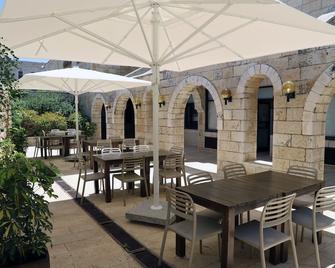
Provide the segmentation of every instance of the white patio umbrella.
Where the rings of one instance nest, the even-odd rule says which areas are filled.
[[[77,67],[62,69],[25,74],[19,81],[19,87],[22,89],[46,90],[72,93],[75,97],[75,102],[76,138],[78,149],[79,147],[79,134],[78,103],[79,105],[78,99],[80,94],[91,92],[109,92],[113,90],[126,89],[137,87],[150,86],[152,82],[127,77],[113,74],[84,69]],[[80,150],[78,150],[79,154]]]
[[[28,57],[71,60],[111,64],[139,66],[151,66],[153,73],[153,133],[154,155],[154,201],[153,208],[159,209],[159,154],[159,126],[158,117],[159,73],[161,68],[178,71],[209,65],[313,47],[334,44],[335,28],[315,19],[276,0],[143,0],[35,0],[11,0],[6,2],[0,18],[0,31],[7,45],[14,49],[18,57]]]

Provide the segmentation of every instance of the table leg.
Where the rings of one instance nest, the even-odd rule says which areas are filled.
[[[149,197],[150,195],[150,160],[146,158],[145,161],[145,168],[144,170],[145,171],[141,170],[141,176],[145,178],[147,182],[148,192]],[[146,197],[145,185],[143,181],[141,181],[140,186],[140,193],[141,197]]]
[[[109,203],[110,201],[111,203],[111,195],[110,178],[110,166],[108,162],[106,161],[104,166],[105,180],[105,202]]]
[[[43,145],[44,149],[44,158],[47,159],[47,142],[45,141]]]
[[[230,268],[234,266],[234,247],[235,219],[235,209],[233,208],[226,208],[223,215],[222,234],[221,264],[221,268]]]
[[[93,169],[94,173],[97,173],[98,171],[98,164],[95,160],[93,164]],[[94,182],[95,186],[95,194],[98,194],[99,192],[99,182],[97,181]]]
[[[185,238],[176,234],[176,255],[180,257],[184,257],[185,255],[185,247],[186,245]],[[176,216],[176,222],[179,222],[183,220],[183,219],[178,216]]]
[[[63,141],[63,148],[64,146],[63,156],[69,156],[69,155],[70,139],[66,138],[64,138]]]
[[[286,262],[288,258],[288,245],[287,243],[283,243],[279,245],[270,249],[269,262],[274,265],[278,265],[278,264]],[[281,232],[285,232],[285,224],[282,224],[280,228],[281,228]],[[275,228],[278,229],[278,228],[279,227]]]
[[[94,166],[93,161],[94,163],[93,158],[93,147],[94,146],[90,145],[89,153],[90,165],[91,169],[93,164]]]

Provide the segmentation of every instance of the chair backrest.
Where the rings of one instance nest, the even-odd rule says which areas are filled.
[[[167,198],[168,206],[167,219],[170,219],[171,212],[172,213],[186,220],[195,221],[196,219],[196,211],[195,206],[192,199],[189,195],[185,193],[171,188],[166,188],[167,194]]]
[[[102,150],[102,149],[107,147],[110,148],[112,147],[111,141],[109,140],[97,140],[97,146],[96,144],[97,150]]]
[[[148,145],[137,145],[133,146],[133,151],[136,152],[149,152],[150,150],[150,146]]]
[[[327,186],[329,187],[324,187],[320,189],[317,193],[315,197],[313,208],[314,212],[322,212],[328,210],[334,210],[335,208],[335,186]]]
[[[163,166],[165,169],[169,169],[184,168],[184,163],[182,155],[176,154],[170,154],[172,155],[167,155],[164,161]]]
[[[223,170],[224,174],[224,177],[227,179],[232,179],[240,177],[247,175],[246,170],[243,164],[235,163],[233,164],[231,164],[224,166]]]
[[[170,148],[169,152],[170,151],[177,154],[182,154],[180,155],[184,156],[184,149],[181,147],[174,145]]]
[[[123,151],[125,149],[132,149],[136,144],[136,143],[135,139],[123,139],[122,146]]]
[[[35,136],[35,145],[36,147],[40,147],[41,145],[41,139],[38,135],[36,138]]]
[[[63,143],[63,139],[60,137],[52,137],[48,138],[47,142],[48,146],[61,146]]]
[[[207,172],[199,172],[201,173],[192,174],[188,176],[187,177],[187,181],[188,185],[193,185],[205,183],[209,182],[213,182],[214,181],[211,174]]]
[[[307,167],[292,165],[294,166],[290,166],[287,172],[287,174],[288,174],[301,177],[312,179],[317,179],[318,175],[318,173],[316,169],[311,167]]]
[[[288,221],[289,220],[291,220],[291,212],[294,199],[296,195],[297,194],[293,194],[273,199],[268,202],[265,206],[262,213],[261,218],[261,222],[260,227],[261,229],[266,228],[277,226]]]
[[[144,170],[145,162],[143,157],[131,157],[123,159],[122,168],[122,172],[133,172],[137,170]]]
[[[78,160],[79,174],[80,177],[81,175],[82,170],[84,170],[84,174],[85,178],[87,176],[87,172],[88,160],[87,160],[82,157],[81,156]]]
[[[121,153],[121,152],[120,148],[110,147],[112,148],[107,147],[109,148],[102,148],[101,153],[102,154],[110,154],[117,153]]]

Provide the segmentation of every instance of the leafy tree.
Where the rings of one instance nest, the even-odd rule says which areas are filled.
[[[9,130],[11,120],[10,115],[12,101],[20,96],[22,92],[17,86],[17,80],[15,74],[15,70],[17,69],[18,59],[14,54],[14,52],[8,47],[2,43],[3,39],[1,37],[0,42],[0,111],[1,111],[0,115],[0,119],[3,123],[3,129],[0,129],[0,132],[4,131],[6,137]]]

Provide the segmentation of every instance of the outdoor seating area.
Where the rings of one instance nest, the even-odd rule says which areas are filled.
[[[241,0],[151,0],[73,0],[63,1],[41,0],[0,0],[0,267],[37,268],[115,268],[119,267],[172,268],[335,268],[335,0]]]

